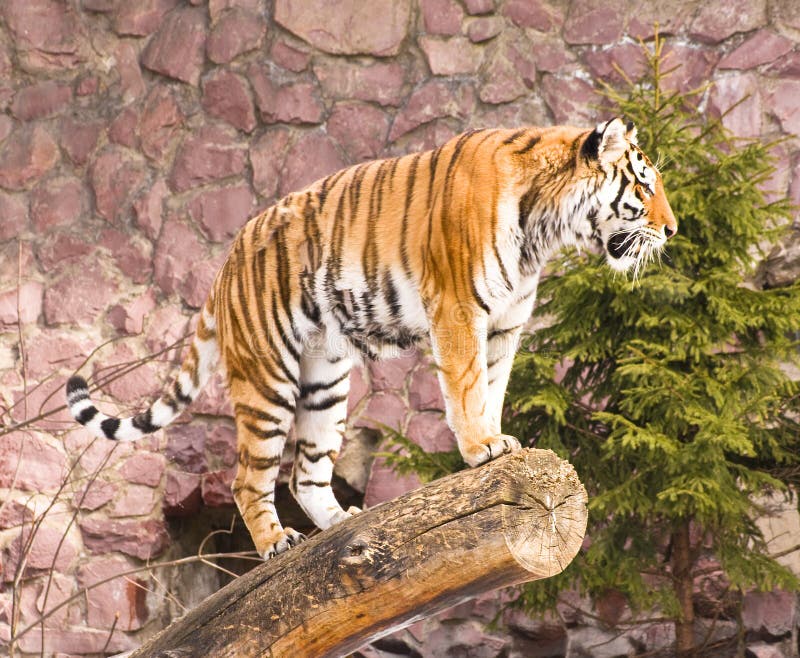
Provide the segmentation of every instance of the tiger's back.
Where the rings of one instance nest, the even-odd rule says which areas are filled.
[[[171,391],[148,411],[118,425],[91,406],[85,382],[72,380],[67,392],[74,415],[111,438],[132,438],[163,425],[198,393],[218,353],[224,363],[236,417],[239,463],[233,495],[262,556],[281,552],[302,538],[294,529],[281,527],[274,506],[274,486],[284,445],[292,425],[297,442],[290,489],[313,522],[323,529],[347,517],[331,492],[330,480],[345,428],[350,371],[353,358],[386,358],[429,338],[446,402],[447,416],[466,461],[472,466],[519,447],[517,440],[500,433],[502,401],[518,336],[533,307],[539,272],[551,253],[565,244],[588,240],[616,246],[610,258],[637,262],[676,228],[657,173],[637,148],[630,128],[616,120],[589,131],[569,127],[473,131],[454,138],[436,150],[362,164],[345,169],[292,194],[247,223],[236,238],[203,309],[196,338]],[[620,246],[619,233],[631,237]]]

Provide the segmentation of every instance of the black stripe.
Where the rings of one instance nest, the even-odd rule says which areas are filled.
[[[68,379],[66,386],[66,391],[67,397],[78,391],[84,391],[88,394],[88,385],[85,379],[77,375],[74,375]]]
[[[630,180],[623,172],[620,172],[620,176],[621,182],[618,192],[615,198],[611,203],[610,206],[615,215],[619,217],[619,203]]]
[[[323,488],[329,487],[331,482],[327,482],[308,480],[302,480],[304,481],[297,482],[295,486],[313,486]]]
[[[524,155],[535,147],[540,141],[541,137],[537,135],[530,138],[525,146],[515,152],[515,155]]]
[[[300,389],[300,397],[303,398],[320,391],[329,389],[342,382],[350,376],[350,372],[348,371],[332,381],[320,383],[303,384]]]
[[[81,424],[81,425],[85,425],[91,421],[98,413],[98,409],[94,406],[90,406],[82,410],[76,417],[77,422]]]
[[[408,279],[413,280],[408,252],[407,237],[407,232],[409,216],[416,176],[417,169],[421,154],[417,153],[413,157],[410,164],[408,178],[406,186],[406,193],[404,211],[401,224],[401,236],[400,241],[401,259],[404,270]]]
[[[244,414],[259,420],[276,424],[280,424],[282,419],[256,408],[243,403],[235,403],[234,412],[237,416]]]
[[[116,418],[109,417],[101,422],[101,429],[105,435],[109,439],[116,439],[116,433],[119,428],[120,424],[120,420]]]
[[[173,392],[178,401],[184,405],[189,405],[192,401],[191,396],[184,394],[181,388],[180,380],[176,380],[173,387]]]
[[[470,276],[470,283],[471,289],[473,296],[480,307],[489,315],[491,311],[490,308],[487,304],[482,298],[479,294],[475,285],[474,279]]]
[[[523,325],[516,325],[511,327],[503,329],[494,329],[489,332],[487,340],[491,340],[496,337],[510,333],[515,331]]]
[[[522,129],[513,133],[510,137],[506,138],[503,142],[504,145],[508,145],[512,143],[528,131],[526,129]]]
[[[320,411],[330,409],[336,405],[346,401],[348,396],[346,395],[332,396],[316,402],[307,402],[303,404],[304,409],[311,411]]]
[[[392,276],[390,271],[387,269],[384,273],[383,281],[384,285],[384,295],[388,305],[393,320],[397,321],[401,318],[402,310],[397,290],[394,285]]]
[[[244,428],[258,438],[265,440],[280,436],[286,437],[286,432],[279,428],[263,429],[251,423],[245,422],[243,424]]]
[[[248,457],[245,461],[244,465],[254,470],[267,470],[280,465],[281,458],[280,456],[272,457],[253,457],[252,455],[248,455]]]
[[[149,434],[154,432],[162,427],[152,423],[152,412],[150,408],[148,410],[135,416],[132,420],[132,426],[145,434]]]

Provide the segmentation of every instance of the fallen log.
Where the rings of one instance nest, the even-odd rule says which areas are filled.
[[[204,601],[132,653],[130,658],[159,657],[332,657],[344,655],[384,635],[489,590],[552,576],[566,568],[581,546],[587,523],[587,495],[572,466],[549,451],[530,449],[443,478],[359,514],[248,572]]]

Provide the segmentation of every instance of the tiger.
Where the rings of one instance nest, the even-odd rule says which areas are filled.
[[[282,553],[305,538],[298,530],[280,525],[275,506],[276,481],[285,444],[293,427],[295,446],[289,489],[313,524],[324,531],[360,510],[340,507],[331,488],[332,471],[345,434],[350,373],[355,364],[391,356],[423,343],[431,351],[445,402],[445,416],[465,463],[473,467],[522,448],[519,440],[500,431],[503,400],[518,340],[533,308],[540,275],[549,258],[565,246],[597,245],[614,271],[637,273],[678,230],[659,171],[637,145],[635,125],[618,117],[586,129],[569,126],[480,129],[457,135],[436,149],[352,165],[288,195],[248,221],[239,231],[198,315],[195,333],[179,370],[161,397],[144,411],[128,418],[109,417],[93,404],[86,379],[74,374],[65,385],[70,414],[95,436],[129,442],[168,426],[196,397],[221,362],[236,419],[238,465],[231,492],[258,551],[265,560]]]

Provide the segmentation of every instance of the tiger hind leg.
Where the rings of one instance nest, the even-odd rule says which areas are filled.
[[[302,534],[289,527],[283,528],[278,518],[275,506],[275,487],[284,446],[294,415],[294,395],[289,386],[279,387],[265,391],[248,383],[237,382],[230,387],[234,406],[237,431],[238,467],[232,488],[234,498],[259,553],[265,560],[283,552],[305,538]]]
[[[318,528],[325,529],[347,518],[359,509],[354,508],[344,511],[336,499],[331,487],[333,468],[341,446],[346,424],[349,378],[352,362],[348,357],[328,356],[313,350],[301,357],[301,385],[295,425],[296,447],[294,464],[290,487],[298,503]]]

